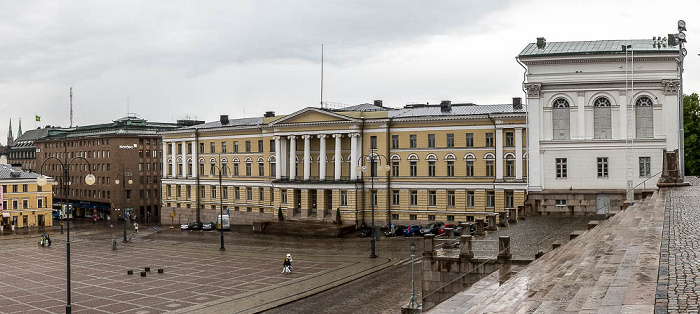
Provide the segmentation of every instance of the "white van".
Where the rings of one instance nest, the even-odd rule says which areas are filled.
[[[229,215],[222,215],[224,216],[218,215],[217,222],[217,228],[220,228],[224,230],[230,230],[230,220]],[[223,218],[223,225],[222,222],[222,216]]]

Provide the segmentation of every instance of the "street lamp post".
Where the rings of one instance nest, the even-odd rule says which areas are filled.
[[[375,153],[376,148],[371,148],[371,153],[368,155],[362,155],[358,161],[357,171],[358,170],[364,173],[367,171],[367,167],[365,165],[366,160],[369,159],[370,163],[371,190],[370,194],[371,212],[371,251],[370,258],[375,258],[377,257],[375,249],[376,245],[376,241],[375,214],[375,199],[374,197],[376,192],[374,189],[374,178],[377,174],[377,170],[382,167],[381,162],[381,156],[385,159],[386,163],[385,170],[388,171],[390,170],[390,166],[386,157]]]
[[[63,172],[63,184],[64,200],[68,213],[66,220],[67,229],[66,254],[66,265],[67,271],[66,275],[67,281],[67,297],[66,313],[69,314],[72,312],[71,303],[71,281],[70,258],[70,212],[68,204],[69,170],[69,166],[75,161],[81,159],[88,164],[88,170],[90,172],[85,178],[85,183],[92,186],[95,182],[95,177],[91,174],[91,167],[89,161],[85,158],[79,155],[68,160],[67,147],[64,136],[64,146],[65,148],[63,161],[53,156],[46,158],[42,163],[40,170],[41,175],[37,179],[37,184],[44,187],[47,183],[47,177],[43,175],[43,169],[46,162],[50,160],[55,160],[60,164]]]
[[[416,245],[414,241],[412,241],[410,245],[411,257],[411,296],[407,307],[413,309],[417,308],[418,306],[415,295],[415,291],[414,270],[414,261],[415,255]]]
[[[215,164],[212,164],[212,167],[215,167],[218,171],[218,176],[220,191],[219,190],[220,208],[219,224],[220,234],[220,246],[219,251],[225,251],[224,239],[223,224],[223,192],[222,177],[222,173],[225,169],[229,169],[228,166],[224,165],[219,166]],[[220,154],[219,155],[219,161],[221,161]]]
[[[126,194],[126,184],[133,184],[132,176],[131,172],[124,172],[122,166],[122,172],[117,174],[117,177],[120,173],[123,176],[121,181],[122,185],[122,194],[123,200],[122,207],[124,222],[123,241],[124,243],[128,242],[127,239],[127,228],[128,222],[126,210],[127,207],[125,206],[127,201]],[[115,178],[115,184],[119,184],[120,180]],[[127,175],[129,178],[128,182],[126,179]]]

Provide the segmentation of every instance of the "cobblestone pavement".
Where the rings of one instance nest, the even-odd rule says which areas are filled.
[[[700,180],[695,177],[686,177],[685,181],[692,185],[687,187],[670,188],[666,196],[666,216],[662,243],[660,267],[656,298],[656,313],[699,313],[698,297],[700,293]]]

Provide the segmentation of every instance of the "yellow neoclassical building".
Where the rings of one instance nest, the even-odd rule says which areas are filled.
[[[33,226],[53,226],[52,211],[52,184],[42,188],[43,187],[37,185],[37,181],[38,174],[15,168],[9,165],[0,165],[0,205],[1,225],[8,230],[13,226],[16,228],[23,228]]]
[[[397,109],[384,107],[381,101],[335,109],[309,107],[285,116],[276,116],[271,112],[259,118],[229,119],[225,115],[218,121],[163,132],[163,165],[162,194],[164,214],[170,212],[175,222],[216,221],[222,202],[224,215],[228,211],[234,224],[248,224],[258,220],[277,219],[280,212],[288,219],[336,220],[339,212],[343,224],[369,224],[373,210],[377,224],[473,221],[493,213],[505,212],[523,205],[526,191],[526,116],[519,98],[514,98],[513,103],[497,105],[453,104],[446,100],[438,105],[410,105]],[[163,215],[163,223],[171,223],[167,215]],[[219,185],[219,172],[222,176],[222,189]]]

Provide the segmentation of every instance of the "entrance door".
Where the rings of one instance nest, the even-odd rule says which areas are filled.
[[[44,215],[38,215],[37,218],[38,216],[38,221],[37,225],[40,226],[45,226],[45,219]]]
[[[301,207],[302,193],[301,189],[297,189],[295,190],[296,194],[296,203],[297,201],[296,207],[294,210],[295,214],[300,214],[301,212]]]
[[[311,209],[311,215],[315,217],[317,213],[317,190],[313,189],[308,191],[310,192]]]
[[[608,214],[610,211],[610,199],[608,194],[596,194],[596,214]]]
[[[325,216],[329,217],[331,216],[332,208],[332,190],[326,189],[324,193],[325,193],[325,202],[326,206],[325,211]]]

